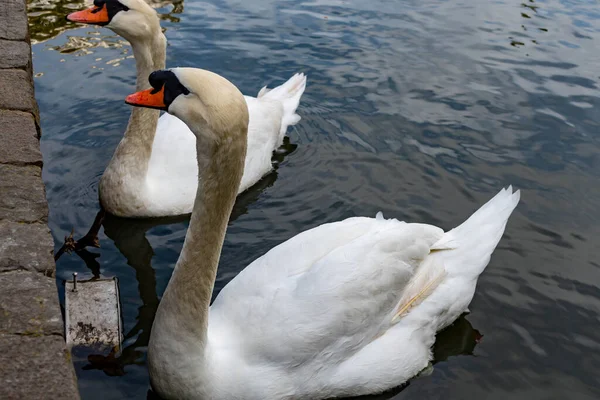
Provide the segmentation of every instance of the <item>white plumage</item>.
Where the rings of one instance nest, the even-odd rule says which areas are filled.
[[[102,177],[99,186],[100,202],[106,211],[121,217],[154,217],[184,215],[191,212],[196,194],[199,167],[196,158],[196,138],[185,123],[176,117],[166,113],[159,118],[156,110],[134,110],[126,131]],[[288,126],[296,124],[301,118],[295,113],[306,86],[306,76],[299,72],[281,85],[272,89],[262,88],[256,97],[244,96],[250,117],[247,138],[247,152],[243,176],[238,192],[243,192],[272,170],[271,158],[273,152],[282,144]],[[142,0],[109,0],[110,6],[122,9],[102,24],[131,42],[136,64],[138,90],[148,89],[148,76],[155,70],[165,68],[166,56],[166,38],[162,31],[159,18],[155,10]],[[77,22],[99,23],[97,15],[101,15],[95,5],[92,9],[70,14],[68,18]]]
[[[205,359],[195,366],[203,370],[202,374],[192,369],[186,379],[201,395],[188,398],[233,399],[320,399],[377,393],[396,387],[416,375],[428,365],[436,332],[449,325],[466,310],[474,294],[478,276],[483,271],[502,235],[509,216],[518,203],[520,193],[504,189],[460,226],[446,233],[436,226],[402,222],[392,219],[358,217],[323,225],[301,233],[271,250],[248,266],[220,292],[210,309]],[[428,274],[438,277],[442,276],[433,289],[425,292],[420,302],[394,321],[394,316],[406,299],[424,289]],[[203,375],[216,384],[208,387],[198,379]],[[189,357],[189,348],[183,347],[181,357]]]
[[[171,114],[165,113],[159,118],[143,192],[139,195],[144,197],[143,216],[165,216],[186,214],[192,211],[198,183],[198,166],[196,158],[196,138],[184,122]],[[250,119],[248,130],[248,144],[243,176],[238,193],[245,191],[273,169],[271,161],[273,151],[281,146],[288,127],[298,122],[302,118],[295,113],[306,86],[306,77],[302,72],[293,76],[285,83],[265,93],[264,87],[256,97],[244,96],[248,107]]]
[[[322,225],[299,234],[269,251],[249,265],[222,289],[213,304],[209,306],[228,218],[235,200],[235,190],[241,179],[248,121],[248,112],[241,94],[229,81],[209,71],[187,68],[177,68],[170,71],[191,94],[177,97],[168,111],[183,118],[202,145],[197,146],[197,159],[208,164],[207,173],[199,182],[198,195],[181,253],[156,314],[148,349],[148,363],[152,387],[164,398],[248,400],[277,399],[320,399],[378,393],[399,386],[428,366],[436,333],[454,321],[466,310],[474,294],[478,277],[484,270],[520,197],[511,187],[502,190],[462,224],[446,233],[438,227],[386,219],[379,212],[375,218],[357,217]]]
[[[269,251],[248,266],[222,290],[209,309],[220,253],[235,196],[270,170],[270,151],[280,144],[287,126],[300,120],[295,111],[305,86],[305,78],[301,73],[274,90],[262,89],[256,98],[244,97],[234,85],[212,72],[188,68],[170,69],[178,82],[162,81],[163,86],[177,84],[189,89],[170,104],[167,111],[184,119],[189,128],[175,117],[163,116],[153,144],[146,179],[135,187],[146,202],[141,204],[144,214],[167,215],[193,211],[183,249],[156,314],[148,349],[148,363],[152,386],[163,397],[173,399],[224,399],[228,400],[317,399],[379,393],[408,381],[428,365],[436,332],[452,323],[470,305],[478,278],[487,265],[521,194],[504,188],[461,225],[448,232],[432,225],[408,223],[386,218],[379,212],[375,218],[358,217],[322,225],[301,233]],[[149,144],[133,131],[116,150],[134,166],[137,159],[131,156]],[[124,0],[129,11],[120,11],[110,23],[118,27],[139,21],[134,5],[145,11],[141,0]],[[115,163],[108,175],[127,188],[127,171],[122,171],[122,164]],[[155,104],[135,94],[136,105],[151,107]],[[208,166],[199,179],[197,162]],[[128,190],[133,198],[139,194],[136,190]],[[138,84],[144,84],[138,73]],[[153,62],[145,60],[146,68]]]

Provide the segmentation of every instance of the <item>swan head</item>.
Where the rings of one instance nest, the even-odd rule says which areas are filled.
[[[70,21],[104,26],[112,30],[129,41],[133,41],[151,37],[157,32],[161,32],[159,17],[155,10],[143,0],[94,0],[94,5],[87,9],[71,13],[66,17]]]
[[[127,96],[125,102],[130,105],[164,110],[180,119],[187,124],[198,139],[204,142],[223,143],[229,144],[241,139],[245,145],[249,118],[247,104],[242,94],[237,87],[223,77],[210,71],[193,68],[173,68],[171,69],[154,71],[149,77],[149,82],[152,88]]]

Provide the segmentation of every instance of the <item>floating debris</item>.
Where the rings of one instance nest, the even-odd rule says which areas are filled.
[[[69,348],[79,345],[86,346],[103,346],[121,348],[122,338],[122,326],[118,284],[117,278],[82,281],[78,281],[76,272],[72,281],[65,282],[65,309],[66,341]]]

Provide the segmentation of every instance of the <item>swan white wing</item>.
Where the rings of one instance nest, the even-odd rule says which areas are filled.
[[[253,97],[245,96],[249,111],[248,142],[246,159],[245,160],[244,171],[240,185],[239,194],[257,182],[266,174],[271,171],[272,167],[271,159],[273,151],[281,145],[283,141],[283,135],[280,135],[281,123],[283,116],[283,107],[281,102],[267,99],[258,99]]]
[[[196,138],[186,124],[178,118],[165,112],[159,119],[148,168],[147,182],[150,192],[149,200],[154,204],[150,207],[161,215],[185,214],[191,212],[197,187],[198,166],[196,159]]]
[[[294,75],[284,83],[272,89],[263,88],[256,97],[245,96],[249,111],[248,146],[243,175],[239,192],[242,192],[257,182],[272,169],[271,159],[273,151],[281,146],[288,126],[296,124],[301,118],[295,113],[306,86],[306,77],[302,72]]]
[[[347,359],[392,326],[392,317],[408,282],[422,261],[429,253],[431,245],[441,238],[443,231],[434,226],[371,218],[351,218],[344,221],[323,225],[302,233],[273,249],[251,264],[223,289],[211,308],[209,336],[216,346],[221,339],[230,344],[231,337],[238,341],[247,362],[269,362],[291,366],[313,363],[324,365],[334,365]],[[253,360],[256,355],[262,359]]]
[[[184,122],[172,115],[164,113],[159,119],[154,140],[146,179],[145,192],[139,195],[144,199],[145,216],[160,216],[185,214],[191,212],[196,193],[198,169],[195,148],[196,138]],[[271,90],[261,90],[258,97],[244,96],[249,110],[248,145],[243,174],[238,193],[245,191],[272,170],[272,152],[282,144],[287,127],[298,122],[301,118],[295,113],[306,85],[306,77],[302,74],[296,74],[283,84]]]
[[[159,119],[148,170],[147,182],[152,194],[150,199],[154,204],[153,209],[162,208],[169,210],[177,209],[183,213],[190,212],[194,201],[197,184],[198,168],[196,158],[196,138],[184,122],[172,115],[165,113]],[[280,102],[267,99],[257,99],[253,97],[245,96],[250,116],[247,153],[243,175],[239,190],[240,193],[253,185],[272,169],[271,159],[273,150],[279,146],[284,138],[279,136],[283,111],[283,107]]]

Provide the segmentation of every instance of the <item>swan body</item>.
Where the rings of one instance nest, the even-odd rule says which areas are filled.
[[[174,352],[185,340],[170,344],[169,360],[178,360],[171,366],[186,384],[167,385],[178,395],[167,398],[214,399],[320,399],[378,393],[399,386],[428,366],[436,333],[456,320],[467,308],[474,294],[478,277],[485,267],[504,230],[507,219],[519,201],[519,194],[510,188],[501,192],[460,226],[446,233],[432,225],[406,223],[392,219],[357,217],[322,225],[302,233],[274,248],[248,266],[221,291],[210,308],[206,354],[200,359],[185,346]],[[445,271],[443,279],[423,302],[395,322],[394,315],[410,282],[432,270]],[[174,338],[173,332],[165,332],[155,323],[153,334]],[[191,392],[177,392],[184,387]]]
[[[99,199],[104,209],[114,215],[124,217],[157,217],[183,215],[191,212],[196,194],[198,178],[198,167],[195,148],[196,139],[186,124],[173,115],[163,114],[159,119],[159,111],[148,109],[134,109],[124,136],[118,146],[99,183]],[[301,118],[295,113],[306,86],[306,75],[299,73],[291,77],[287,82],[273,89],[262,88],[256,97],[245,96],[250,118],[247,137],[247,155],[238,193],[243,192],[272,170],[271,158],[274,150],[281,146],[288,127],[299,122]],[[165,67],[166,53],[166,38],[162,32],[157,12],[143,0],[95,0],[95,6],[89,9],[73,13],[67,17],[72,21],[103,25],[131,42],[136,63],[137,75],[137,90],[148,89],[147,77],[151,72]]]
[[[153,217],[189,214],[192,210],[197,188],[198,176],[198,165],[196,159],[196,138],[184,122],[175,116],[165,113],[159,118],[149,160],[147,174],[142,183],[136,181],[135,177],[122,170],[121,166],[114,158],[107,168],[107,171],[101,179],[100,194],[104,208],[112,214],[133,217]],[[244,192],[272,170],[272,152],[282,145],[287,128],[301,120],[295,111],[305,87],[306,79],[305,75],[300,73],[295,75],[282,85],[266,93],[261,93],[256,97],[244,96],[249,112],[250,119],[247,140],[247,152],[242,179],[237,194]],[[127,191],[136,194],[123,202],[123,195],[115,191]],[[136,188],[135,190],[121,189],[125,185]]]
[[[237,89],[222,77],[203,70],[177,68],[155,74],[153,96],[161,96],[159,88],[186,87],[166,109],[183,120],[197,137],[197,159],[207,173],[199,181],[199,187],[183,249],[156,314],[148,349],[148,363],[152,387],[164,399],[321,399],[379,393],[402,384],[425,368],[430,360],[436,332],[451,324],[468,306],[474,294],[478,277],[484,270],[503,233],[509,217],[519,201],[520,193],[509,188],[501,191],[459,226],[447,232],[435,226],[402,222],[394,219],[357,217],[322,225],[298,234],[251,263],[224,288],[210,306],[219,257],[244,158],[247,110]],[[147,106],[147,91],[127,97],[130,104]],[[229,92],[235,101],[222,101],[218,94]]]

